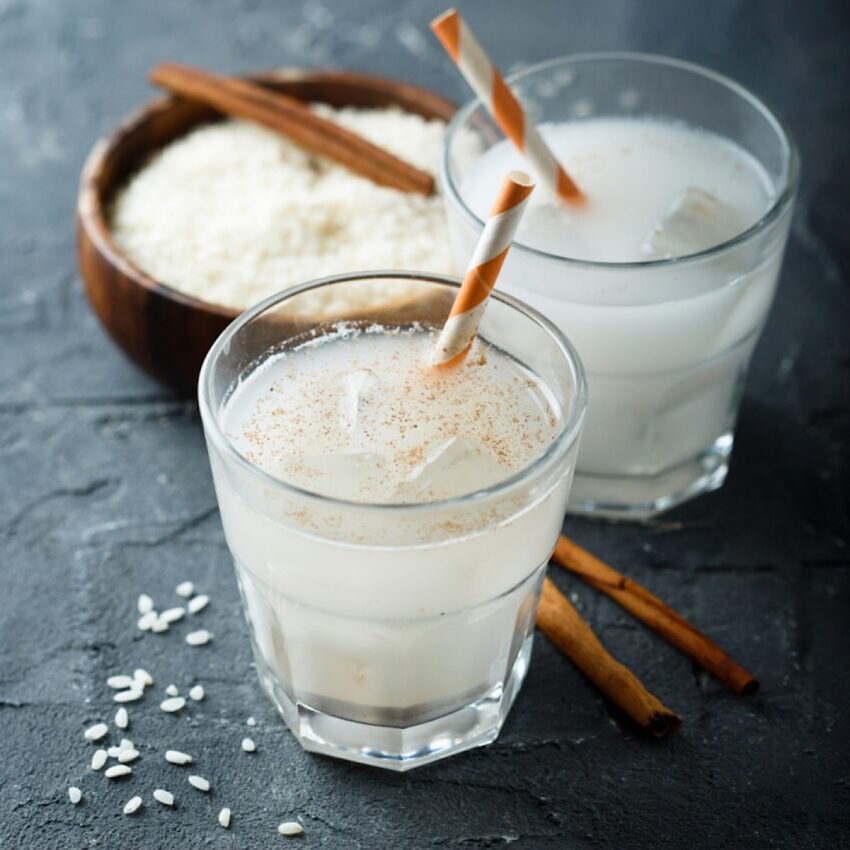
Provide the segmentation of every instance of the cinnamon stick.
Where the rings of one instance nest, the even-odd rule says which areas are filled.
[[[656,737],[661,738],[678,729],[682,722],[680,717],[665,707],[656,697],[649,693],[638,679],[628,669],[609,654],[584,619],[550,579],[545,577],[537,613],[537,625],[609,699],[617,705],[640,726]]]
[[[409,192],[431,195],[435,189],[433,177],[360,136],[320,116],[299,100],[283,93],[271,91],[257,84],[240,79],[213,74],[192,67],[166,61],[155,67],[149,76],[153,83],[185,98],[202,102],[222,112],[258,123],[286,136],[301,146],[335,161],[379,184]]]
[[[608,596],[713,675],[731,690],[740,695],[751,694],[758,690],[759,682],[755,677],[732,659],[714,642],[695,628],[688,620],[640,585],[624,576],[613,568],[567,538],[561,535],[556,546],[553,558],[561,566],[585,579],[588,583]]]

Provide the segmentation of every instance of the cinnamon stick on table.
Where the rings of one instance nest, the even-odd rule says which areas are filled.
[[[263,125],[288,137],[298,144],[316,153],[327,157],[370,179],[376,183],[405,191],[431,195],[435,189],[433,177],[360,136],[318,115],[298,99],[244,80],[213,74],[177,63],[165,62],[155,67],[149,76],[152,82],[180,96],[205,103],[224,113],[240,117]]]
[[[556,545],[553,560],[568,570],[578,575],[619,604],[703,667],[734,692],[741,695],[754,693],[760,684],[756,678],[732,659],[715,643],[696,629],[691,623],[643,587],[627,578],[589,552],[562,535]]]
[[[680,717],[668,709],[654,696],[647,691],[639,680],[628,669],[609,654],[584,619],[550,579],[545,577],[537,613],[537,625],[574,664],[616,704],[637,723],[655,737],[663,737],[679,728],[682,722]]]

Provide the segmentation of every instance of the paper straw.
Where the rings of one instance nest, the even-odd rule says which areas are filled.
[[[431,27],[467,81],[505,134],[526,157],[538,179],[560,198],[572,203],[580,202],[584,196],[579,188],[566,172],[544,141],[537,128],[527,117],[523,109],[473,34],[455,9],[450,9],[431,22]]]
[[[466,355],[474,340],[490,294],[493,289],[534,185],[533,179],[521,171],[511,171],[506,176],[472,256],[466,274],[432,353],[432,365],[436,367],[450,367],[461,361]]]

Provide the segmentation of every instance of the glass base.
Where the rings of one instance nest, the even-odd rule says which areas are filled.
[[[282,686],[256,649],[254,653],[261,685],[270,697],[289,728],[304,749],[330,756],[396,771],[404,771],[427,764],[468,749],[488,744],[496,739],[526,675],[531,654],[533,635],[528,635],[521,646],[506,680],[461,708],[444,715],[416,725],[401,727],[363,723],[338,717],[293,698]]]
[[[648,476],[598,476],[581,472],[580,465],[576,470],[568,508],[568,513],[605,517],[614,519],[642,521],[653,517],[701,494],[715,490],[722,486],[728,473],[730,457],[733,445],[733,435],[730,430],[717,438],[711,446],[696,457],[656,475]]]

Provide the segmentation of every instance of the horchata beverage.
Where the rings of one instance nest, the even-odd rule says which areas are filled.
[[[564,203],[543,190],[534,193],[499,281],[501,288],[524,299],[561,327],[578,349],[588,372],[591,402],[570,503],[578,509],[645,516],[723,482],[745,370],[773,298],[788,227],[794,176],[793,152],[774,117],[754,99],[700,69],[650,57],[600,56],[555,61],[518,75],[515,85],[548,145],[584,193],[584,204]],[[480,106],[472,105],[460,114],[449,133],[447,158],[448,208],[458,264],[464,262],[477,239],[494,176],[525,161],[511,142],[493,137]],[[484,150],[473,163],[453,154],[453,134],[477,130]]]
[[[230,332],[236,338],[210,355],[201,380],[202,405],[218,499],[251,630],[261,680],[304,747],[402,769],[494,738],[524,676],[529,657],[535,607],[545,566],[560,529],[572,473],[584,402],[582,379],[573,356],[526,312],[497,299],[488,308],[482,331],[463,363],[441,371],[428,365],[437,330],[414,321],[396,325],[345,320],[268,347],[270,323],[255,319]],[[205,410],[204,386],[241,347],[244,352]],[[528,342],[512,350],[501,347],[499,335],[509,328],[524,332]],[[411,281],[397,282],[408,293]]]

